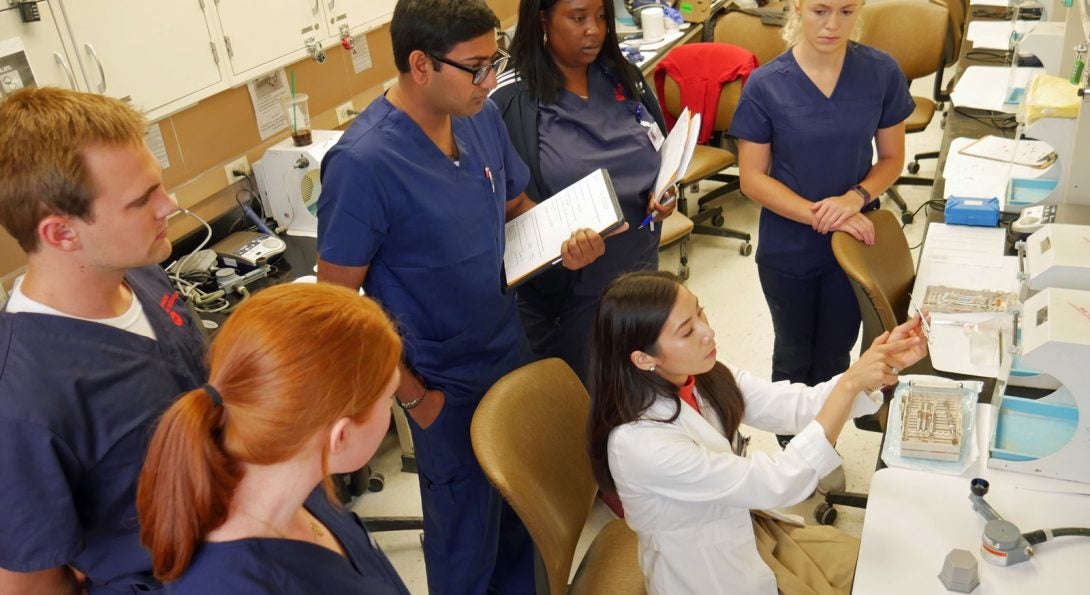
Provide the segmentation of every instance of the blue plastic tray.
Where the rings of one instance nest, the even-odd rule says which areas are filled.
[[[1023,206],[1035,204],[1048,198],[1058,186],[1058,180],[1052,179],[1036,179],[1012,178],[1008,183],[1006,205],[1011,206]]]
[[[1035,460],[1053,453],[1067,444],[1074,435],[1078,424],[1078,408],[1074,406],[1008,396],[1004,396],[998,415],[996,428],[990,449],[992,458],[1014,461]]]

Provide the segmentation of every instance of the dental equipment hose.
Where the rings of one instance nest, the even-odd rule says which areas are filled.
[[[1067,528],[1045,529],[1024,533],[1022,536],[1031,544],[1036,544],[1051,540],[1057,537],[1074,536],[1090,537],[1090,528],[1066,527]]]

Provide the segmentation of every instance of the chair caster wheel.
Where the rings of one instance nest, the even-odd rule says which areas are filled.
[[[907,169],[909,173],[913,174],[917,174],[920,169],[920,165],[918,161],[912,161],[907,165]]]
[[[347,504],[352,500],[353,496],[351,486],[352,483],[351,474],[333,474],[332,479],[335,494],[339,502],[343,504]]]
[[[724,215],[719,214],[712,217],[710,222],[716,227],[722,227],[725,221]]]
[[[347,475],[345,484],[347,489],[351,496],[356,497],[360,496],[367,490],[369,482],[369,467],[365,467]]]
[[[686,264],[679,267],[679,273],[678,271],[679,277],[683,280],[687,280],[689,277],[689,268]]]
[[[837,511],[833,506],[826,502],[821,502],[815,509],[813,513],[814,518],[819,524],[829,526],[833,525],[837,517]]]
[[[742,256],[747,257],[752,253],[753,247],[751,243],[747,242],[742,244],[739,251]]]
[[[374,492],[379,492],[383,490],[385,481],[384,480],[384,475],[376,472],[371,474],[367,479],[366,485],[367,487],[367,491]]]
[[[911,212],[904,212],[901,216],[901,220],[903,224],[909,224],[913,223],[914,217]]]

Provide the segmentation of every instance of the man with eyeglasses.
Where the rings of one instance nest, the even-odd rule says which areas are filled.
[[[530,172],[515,152],[496,108],[487,98],[508,58],[496,45],[497,18],[482,0],[399,0],[390,27],[398,82],[363,112],[323,160],[318,216],[319,280],[363,289],[387,309],[403,333],[405,356],[396,400],[408,413],[416,450],[424,521],[424,555],[431,594],[533,593],[532,547],[526,529],[481,471],[470,444],[469,426],[478,401],[497,379],[531,359],[513,295],[503,292],[504,222],[534,206],[524,192]],[[605,252],[601,236],[589,230],[579,230],[562,244],[563,266],[581,269]]]

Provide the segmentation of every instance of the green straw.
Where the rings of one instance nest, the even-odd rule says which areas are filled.
[[[296,105],[295,100],[296,96],[295,79],[295,75],[293,69],[291,72],[291,91],[293,102],[292,101],[293,113],[293,134],[298,132],[297,122]]]

